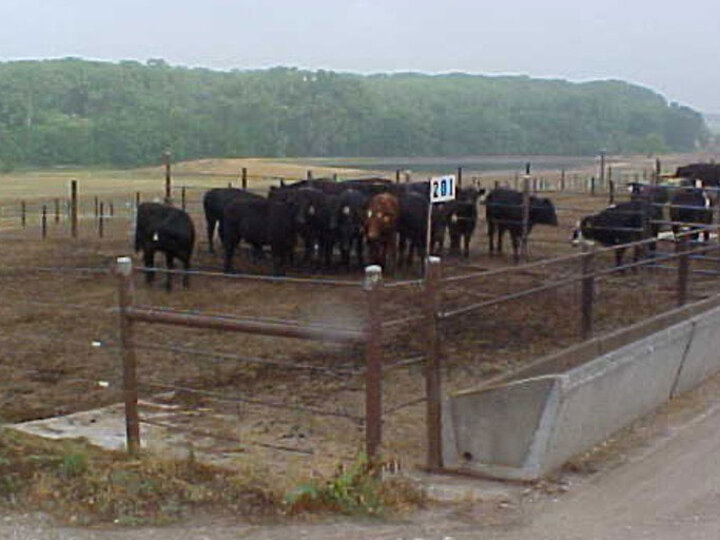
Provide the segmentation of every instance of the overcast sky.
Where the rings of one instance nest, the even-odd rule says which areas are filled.
[[[0,60],[55,58],[70,56],[106,60],[163,58],[171,64],[222,69],[248,69],[281,65],[362,73],[402,71],[440,72],[457,71],[482,74],[519,74],[575,80],[620,79],[646,86],[672,100],[707,113],[720,113],[720,0],[597,0],[493,0],[252,0],[0,0]]]

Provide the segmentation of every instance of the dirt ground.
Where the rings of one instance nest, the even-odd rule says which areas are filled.
[[[523,540],[529,538],[560,540],[592,539],[607,540],[634,540],[645,537],[660,540],[718,538],[720,523],[716,511],[718,492],[716,482],[720,462],[717,457],[720,446],[720,377],[716,376],[701,386],[630,426],[591,452],[577,458],[551,479],[532,486],[501,485],[483,489],[481,496],[451,503],[434,503],[419,511],[389,519],[318,518],[301,521],[252,521],[210,514],[198,514],[182,524],[162,527],[121,528],[116,526],[77,528],[59,524],[45,514],[0,512],[0,537],[10,540],[41,538],[45,540],[180,540],[253,538],[260,540],[279,540],[289,538],[324,540],[389,540],[406,539],[429,540]],[[467,486],[477,484],[478,480],[464,480]],[[448,482],[447,478],[435,477],[434,482]]]
[[[353,460],[363,448],[363,348],[358,346],[142,325],[136,325],[141,393],[167,404],[191,404],[196,414],[174,420],[187,423],[190,444],[222,456],[225,461],[275,478],[278,485],[290,487],[309,476],[330,474],[339,463]],[[114,203],[115,215],[104,223],[103,238],[98,238],[98,224],[93,214],[91,190],[86,191],[79,241],[69,238],[67,221],[49,224],[49,238],[42,241],[37,221],[19,229],[15,216],[6,218],[2,235],[0,330],[0,418],[6,422],[18,422],[84,410],[121,401],[121,372],[116,319],[116,281],[110,271],[116,257],[130,253],[132,191],[125,176],[97,194]],[[192,288],[167,294],[158,283],[148,288],[137,274],[135,304],[227,315],[289,320],[358,329],[364,324],[366,310],[361,271],[319,273],[307,268],[291,273],[298,278],[330,278],[343,284],[282,283],[218,276],[220,257],[207,252],[200,206],[201,189],[190,190],[187,204],[199,232],[194,267],[203,272],[192,276]],[[443,322],[443,385],[446,392],[475,386],[546,354],[579,341],[579,286],[575,284]],[[508,268],[501,274],[448,285],[443,291],[443,311],[577,273],[578,262],[531,269],[513,267],[508,256],[490,257],[487,253],[484,222],[481,218],[469,261],[446,258],[442,272],[448,277],[493,268]],[[412,471],[425,460],[423,379],[418,363],[384,372],[384,458]],[[618,328],[675,305],[675,271],[659,270],[610,276],[598,282],[595,322],[597,333]],[[530,241],[531,261],[575,252],[567,240],[578,217],[606,205],[608,196],[549,193],[557,207],[561,226],[534,228]],[[424,329],[404,324],[386,332],[382,350],[386,366],[424,354]],[[421,296],[416,282],[385,290],[382,315],[389,321],[419,313]],[[717,287],[713,276],[695,276],[691,292],[697,299]],[[267,265],[250,265],[241,253],[237,265],[244,271],[258,276],[267,273]],[[388,283],[418,279],[416,269],[388,278]],[[600,257],[599,265],[612,265],[611,255]],[[161,169],[151,173],[161,182]]]

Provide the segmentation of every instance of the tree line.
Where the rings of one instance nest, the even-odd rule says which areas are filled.
[[[601,81],[582,83],[514,76],[488,76],[461,74],[430,75],[414,73],[366,75],[279,67],[265,70],[225,71],[170,66],[163,60],[104,62],[70,58],[58,60],[0,62],[0,168],[7,170],[17,166],[88,165],[132,166],[157,163],[167,148],[178,161],[203,157],[396,156],[450,156],[496,154],[592,155],[602,150],[613,153],[688,151],[708,142],[710,134],[699,112],[670,102],[651,90],[621,81]]]

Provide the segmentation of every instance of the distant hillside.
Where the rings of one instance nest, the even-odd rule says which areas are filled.
[[[577,83],[523,77],[492,77],[462,74],[428,75],[412,73],[370,76],[289,68],[227,72],[173,67],[160,60],[113,63],[66,59],[0,63],[0,169],[16,165],[105,164],[128,166],[157,163],[164,148],[170,148],[176,161],[205,157],[386,156],[450,156],[492,154],[542,154],[593,155],[603,148],[612,153],[690,151],[710,136],[700,114],[689,108],[670,103],[651,90],[619,81]]]
[[[720,113],[714,114],[703,114],[707,126],[711,133],[715,135],[720,135]]]

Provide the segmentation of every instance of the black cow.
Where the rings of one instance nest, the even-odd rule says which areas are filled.
[[[357,257],[358,263],[362,268],[364,262],[363,258],[364,244],[364,221],[368,199],[366,195],[355,189],[346,189],[335,199],[331,215],[330,227],[335,241],[340,251],[342,264],[349,269],[351,252],[354,246]]]
[[[493,238],[497,230],[497,252],[502,253],[502,236],[506,229],[510,233],[513,249],[515,262],[519,261],[518,249],[523,227],[523,194],[515,190],[500,187],[492,190],[485,200],[486,208],[486,217],[489,241],[489,251],[491,255],[494,250]],[[528,219],[528,235],[535,224],[543,224],[555,226],[558,224],[555,208],[550,199],[530,196],[530,205]]]
[[[646,184],[638,182],[630,182],[628,185],[628,189],[630,193],[631,200],[643,200],[658,205],[663,205],[669,201],[670,193],[667,186],[659,185]]]
[[[713,212],[710,199],[704,189],[700,187],[682,187],[672,196],[670,204],[670,218],[672,222],[672,230],[675,237],[679,232],[682,223],[687,224],[691,230],[703,229],[701,224],[712,224],[713,216]],[[709,238],[709,230],[703,230],[703,239],[707,242]],[[698,234],[691,235],[694,240],[698,239]]]
[[[672,188],[660,185],[645,184],[637,182],[630,182],[628,186],[630,193],[631,201],[638,201],[646,203],[649,214],[649,220],[650,233],[652,237],[658,237],[661,226],[660,222],[664,219],[663,212],[664,205],[669,201]],[[656,250],[656,245],[654,242],[649,244],[649,250],[654,254]]]
[[[710,163],[693,163],[688,165],[677,167],[675,175],[676,177],[685,178],[692,180],[702,180],[703,186],[720,187],[720,164]]]
[[[314,260],[313,254],[317,251],[327,267],[330,265],[333,245],[333,238],[330,226],[330,221],[333,203],[331,196],[316,188],[303,186],[298,188],[286,187],[270,191],[270,199],[292,203],[294,211],[293,216],[297,233],[303,240],[305,253],[303,261],[306,265]]]
[[[460,254],[461,249],[460,246],[462,240],[463,246],[462,254],[465,258],[469,257],[469,247],[471,239],[476,227],[478,214],[477,209],[477,201],[487,190],[471,187],[457,189],[457,198],[444,204],[444,213],[450,238],[450,254]]]
[[[655,236],[648,224],[650,216],[650,209],[646,201],[638,200],[627,201],[609,207],[596,214],[590,215],[583,218],[573,234],[573,243],[578,242],[583,239],[594,240],[605,246],[615,246],[637,241]],[[620,267],[626,247],[615,250],[616,265]],[[636,249],[634,258],[636,262],[639,257],[640,249]]]
[[[397,230],[399,238],[398,253],[398,266],[405,264],[411,268],[414,254],[416,251],[421,262],[421,268],[423,268],[427,249],[427,229],[429,198],[416,191],[408,191],[398,198],[400,212],[397,223]],[[445,230],[445,216],[441,207],[433,204],[432,215],[431,246],[435,246],[440,240]],[[407,256],[404,255],[407,246]]]
[[[380,193],[389,192],[393,189],[394,184],[390,180],[374,177],[363,179],[350,179],[339,182],[339,185],[345,189],[354,189],[369,197]]]
[[[193,223],[187,213],[182,210],[169,205],[152,202],[144,202],[139,205],[137,209],[135,229],[135,253],[142,251],[145,268],[153,268],[156,250],[165,253],[167,270],[172,270],[174,266],[174,258],[179,259],[183,264],[186,271],[190,269],[190,263],[195,241],[195,231]],[[153,281],[155,272],[151,270],[145,270],[146,280],[148,284]],[[171,290],[171,272],[167,272],[166,285],[167,292]],[[183,277],[183,285],[189,288],[189,277],[186,272]]]
[[[214,249],[213,240],[216,224],[219,225],[218,230],[220,238],[222,239],[223,229],[223,212],[228,203],[239,198],[262,198],[261,196],[242,189],[232,188],[215,188],[206,192],[203,198],[203,206],[206,222],[209,251],[214,254]]]
[[[223,217],[223,225],[224,233],[222,240],[225,254],[224,269],[225,273],[231,273],[233,269],[232,261],[236,247],[243,240],[252,246],[254,258],[259,259],[263,258],[263,247],[269,245],[271,249],[274,275],[284,275],[286,264],[292,257],[296,236],[294,218],[294,207],[291,202],[274,200],[249,198],[245,199],[240,198],[232,201],[226,206]]]

